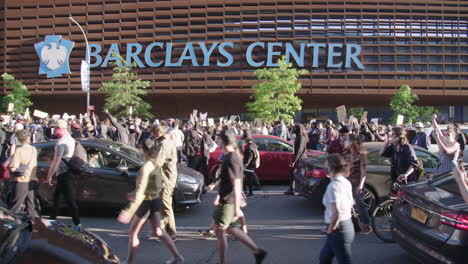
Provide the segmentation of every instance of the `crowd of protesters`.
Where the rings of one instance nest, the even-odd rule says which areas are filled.
[[[116,118],[106,111],[102,122],[94,115],[58,120],[42,119],[33,123],[17,115],[11,122],[0,129],[0,148],[2,165],[10,168],[13,176],[11,209],[17,213],[25,202],[28,215],[39,216],[34,207],[34,192],[39,184],[36,175],[37,151],[29,144],[49,140],[57,140],[54,157],[47,178],[49,184],[57,184],[54,200],[57,206],[62,194],[71,210],[74,224],[80,226],[80,221],[74,183],[76,175],[70,171],[67,163],[75,153],[76,139],[99,139],[112,140],[138,148],[144,154],[145,162],[139,173],[135,192],[129,196],[132,200],[119,216],[118,221],[131,225],[129,235],[128,263],[132,263],[139,245],[138,234],[146,220],[150,219],[152,231],[167,246],[174,258],[167,263],[180,263],[184,261],[174,244],[176,228],[172,204],[172,198],[177,176],[177,164],[185,160],[188,167],[202,172],[207,191],[218,186],[219,194],[214,202],[216,206],[211,227],[205,234],[210,233],[218,239],[220,263],[224,263],[227,250],[226,234],[231,234],[252,250],[257,263],[261,263],[267,252],[258,247],[247,234],[244,216],[241,209],[247,196],[253,196],[254,187],[260,183],[254,170],[259,166],[260,158],[258,148],[253,139],[253,134],[273,135],[292,142],[295,150],[290,164],[291,170],[289,188],[284,194],[295,195],[294,173],[299,160],[305,157],[307,149],[325,151],[330,154],[327,159],[328,174],[331,180],[324,197],[326,232],[328,236],[320,257],[320,263],[331,263],[334,256],[342,263],[349,263],[351,259],[351,244],[354,237],[354,229],[351,220],[351,208],[355,203],[362,225],[361,230],[365,233],[370,232],[370,219],[362,197],[367,167],[367,153],[362,143],[371,142],[381,142],[385,143],[379,154],[391,159],[390,179],[394,182],[405,183],[416,181],[421,173],[421,165],[413,149],[413,145],[428,149],[430,138],[420,121],[409,127],[396,126],[392,127],[356,119],[336,124],[330,120],[306,124],[287,124],[282,119],[275,123],[253,122],[243,122],[225,119],[215,124],[192,117],[189,122],[171,119],[152,122],[139,118]],[[462,189],[467,187],[466,172],[459,166],[466,141],[465,137],[457,125],[441,130],[435,114],[431,122],[433,136],[439,148],[438,174],[454,171]],[[210,153],[219,147],[223,150],[219,176],[210,175],[209,168]],[[95,153],[87,153],[89,157],[88,163],[92,166]],[[241,230],[233,228],[238,219],[241,219]],[[242,137],[246,145],[238,146],[237,137]],[[54,220],[58,213],[58,205],[51,216]],[[56,176],[57,182],[51,180]]]

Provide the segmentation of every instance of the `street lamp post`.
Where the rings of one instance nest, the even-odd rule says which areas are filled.
[[[87,64],[87,71],[90,76],[90,51],[88,40],[86,35],[83,29],[79,23],[71,16],[68,18],[77,25],[80,29],[84,37],[86,46],[86,58],[85,60]],[[90,108],[89,110],[90,104],[90,84],[88,84],[88,86],[86,90],[87,95],[86,114],[87,112],[89,117],[90,115]],[[90,77],[89,75],[87,81],[90,82]],[[83,77],[84,76],[80,77],[83,78]]]

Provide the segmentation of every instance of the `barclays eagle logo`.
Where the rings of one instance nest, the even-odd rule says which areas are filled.
[[[75,43],[73,41],[62,39],[60,35],[47,35],[44,41],[35,44],[35,49],[40,59],[39,74],[47,74],[47,78],[59,77],[63,74],[67,74],[71,73],[69,66],[69,57],[73,47]]]

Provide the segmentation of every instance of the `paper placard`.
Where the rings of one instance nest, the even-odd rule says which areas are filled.
[[[229,119],[229,121],[233,122],[236,121],[237,116],[233,115],[231,115]]]
[[[43,118],[41,119],[47,118],[49,114],[45,112],[38,110],[34,110],[33,115],[34,117]]]
[[[8,109],[7,112],[13,112],[14,108],[14,104],[13,103],[9,103],[8,105]]]
[[[1,117],[3,120],[2,124],[4,125],[8,125],[10,123],[10,119],[11,119],[10,115],[1,115]]]
[[[31,120],[30,112],[29,108],[26,108],[24,115],[24,119],[27,120]]]
[[[195,117],[196,117],[198,113],[198,110],[194,109],[193,110],[192,114],[194,118]]]
[[[222,117],[219,118],[220,124],[223,124],[224,118]]]
[[[71,115],[70,118],[74,120],[76,119],[76,115]]]
[[[82,91],[84,92],[88,92],[90,87],[90,65],[84,60],[82,60],[81,65],[81,77]]]
[[[132,116],[133,112],[133,106],[130,106],[129,109],[129,115]]]
[[[62,119],[67,120],[71,117],[67,114],[69,113],[65,113],[62,115]]]
[[[61,116],[59,115],[53,115],[52,118],[55,122],[56,121],[60,120]]]
[[[373,123],[377,125],[378,125],[379,119],[377,118],[372,118],[371,121],[371,123]]]
[[[204,113],[205,114],[201,113],[200,114],[200,121],[206,121],[207,119],[208,112]]]
[[[212,118],[208,118],[208,125],[210,126],[214,126],[214,119]]]
[[[338,121],[342,123],[346,123],[345,122],[347,119],[346,108],[343,104],[342,106],[340,106],[336,108]]]
[[[312,119],[311,121],[310,119],[310,124],[316,123],[316,119]]]
[[[403,125],[404,119],[404,115],[398,115],[396,125]]]

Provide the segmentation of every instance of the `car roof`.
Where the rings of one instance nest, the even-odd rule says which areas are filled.
[[[370,142],[366,143],[363,143],[363,146],[367,149],[371,151],[374,151],[382,149],[385,145],[385,143],[381,142]],[[434,154],[427,150],[423,148],[416,146],[412,145],[412,147],[416,150],[424,152],[429,154],[433,156],[435,156]]]

